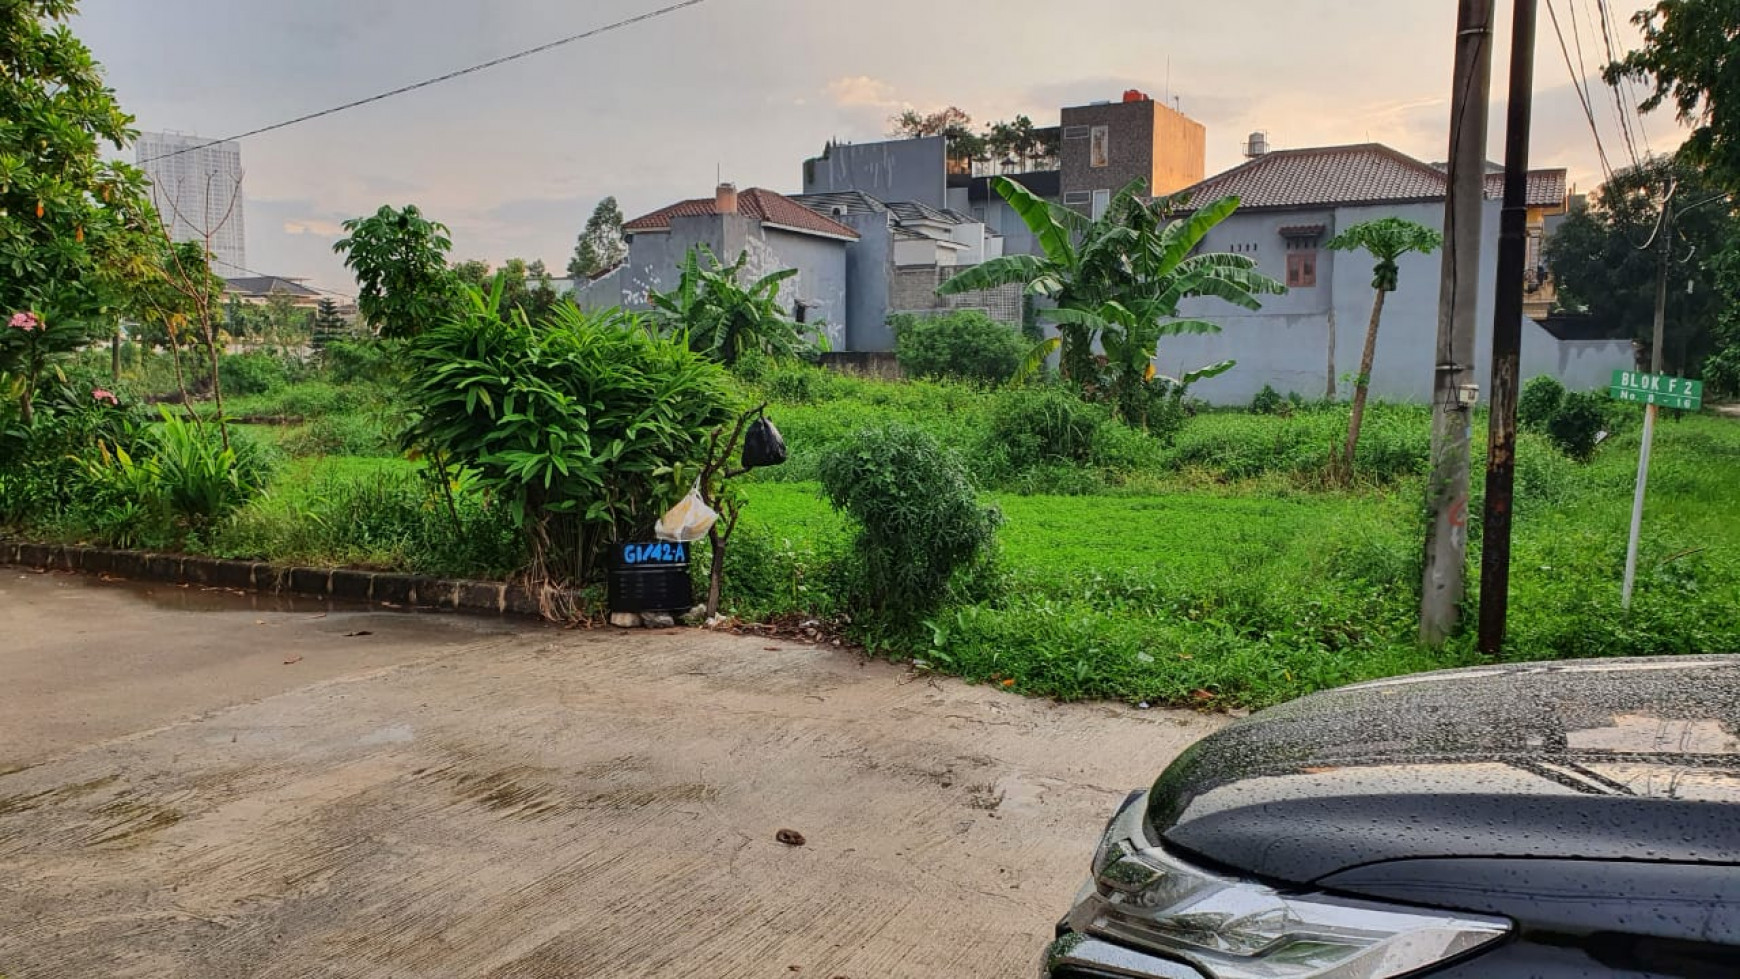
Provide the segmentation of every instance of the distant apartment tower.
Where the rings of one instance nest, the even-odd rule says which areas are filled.
[[[239,144],[233,141],[213,142],[189,135],[174,133],[142,133],[136,144],[136,161],[151,183],[152,201],[174,241],[203,241],[209,233],[214,272],[226,278],[250,275],[246,268],[244,206]]]

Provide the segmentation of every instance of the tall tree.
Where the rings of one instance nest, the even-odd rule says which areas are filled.
[[[1604,69],[1610,83],[1622,78],[1640,79],[1650,89],[1640,108],[1651,111],[1671,100],[1681,121],[1696,127],[1683,148],[1688,159],[1708,169],[1714,182],[1740,194],[1740,0],[1661,0],[1633,16],[1633,22],[1643,29],[1644,46]]]
[[[0,148],[0,308],[0,321],[25,312],[33,329],[12,329],[0,343],[0,370],[14,369],[113,330],[107,321],[123,300],[104,273],[133,267],[152,220],[138,169],[100,158],[100,143],[120,151],[133,139],[132,117],[123,112],[88,50],[65,25],[77,10],[73,0],[11,0],[0,4]],[[33,391],[24,391],[21,412],[30,418]]]
[[[579,280],[594,278],[614,268],[627,258],[627,246],[622,229],[624,217],[614,196],[606,196],[595,208],[578,238],[574,254],[567,267],[569,277]]]
[[[461,307],[460,286],[445,260],[452,243],[446,225],[428,220],[414,204],[399,210],[384,205],[372,216],[347,220],[342,226],[350,234],[332,246],[356,276],[359,286],[358,309],[371,329],[388,338],[412,337]]]
[[[343,338],[348,331],[348,325],[339,312],[337,302],[330,297],[323,297],[318,300],[312,326],[312,344],[316,350],[324,350],[327,345]]]
[[[1596,192],[1589,207],[1569,215],[1546,243],[1547,263],[1558,290],[1559,307],[1587,314],[1597,326],[1612,334],[1628,336],[1645,345],[1652,341],[1659,254],[1638,248],[1652,236],[1668,186],[1677,182],[1675,223],[1676,244],[1671,259],[1664,342],[1664,364],[1669,372],[1701,377],[1704,360],[1718,349],[1718,329],[1722,316],[1740,302],[1739,284],[1719,275],[1718,259],[1740,233],[1734,198],[1711,200],[1718,192],[1705,172],[1690,161],[1657,159],[1639,168],[1622,170]]]
[[[1430,254],[1443,246],[1443,237],[1438,231],[1404,219],[1389,217],[1352,225],[1329,241],[1327,248],[1340,251],[1366,250],[1375,260],[1372,284],[1375,294],[1355,387],[1347,435],[1341,458],[1341,472],[1351,475],[1368,394],[1381,318],[1387,294],[1397,289],[1399,281],[1399,258],[1410,253]]]
[[[1225,253],[1191,254],[1210,230],[1237,210],[1238,198],[1229,196],[1200,209],[1186,219],[1166,221],[1179,199],[1142,200],[1140,180],[1119,191],[1099,221],[1040,197],[1012,179],[994,175],[989,182],[1031,230],[1043,251],[1041,255],[1008,255],[977,265],[949,279],[937,292],[950,295],[1020,283],[1029,295],[1051,300],[1057,308],[1039,311],[1039,316],[1058,325],[1060,337],[1040,350],[1060,348],[1062,370],[1074,383],[1117,400],[1135,388],[1134,370],[1145,383],[1158,339],[1168,334],[1217,331],[1215,325],[1195,320],[1176,320],[1179,303],[1191,297],[1213,296],[1249,309],[1260,308],[1259,295],[1285,292],[1283,285],[1256,270],[1256,263],[1247,256]],[[1094,353],[1095,342],[1110,335],[1121,355],[1109,364],[1113,376],[1102,377]]]

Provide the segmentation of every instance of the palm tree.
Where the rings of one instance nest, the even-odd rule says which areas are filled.
[[[731,367],[746,353],[757,352],[778,359],[794,357],[814,347],[804,338],[804,327],[793,320],[780,305],[780,285],[798,274],[796,269],[782,269],[745,285],[743,273],[748,262],[747,251],[728,267],[719,261],[705,245],[687,253],[676,290],[649,295],[656,320],[666,334],[687,333],[690,348]]]
[[[1261,308],[1257,295],[1285,293],[1283,284],[1257,271],[1255,261],[1246,256],[1227,253],[1192,254],[1210,230],[1238,209],[1237,197],[1225,197],[1184,218],[1167,222],[1167,215],[1188,202],[1181,198],[1141,199],[1144,182],[1137,180],[1120,191],[1098,221],[1040,197],[1006,177],[991,177],[991,184],[1035,235],[1043,254],[1002,256],[974,267],[948,280],[938,291],[946,295],[1020,283],[1029,295],[1050,299],[1057,307],[1040,313],[1058,326],[1060,334],[1035,351],[1041,357],[1061,347],[1061,370],[1084,388],[1100,381],[1093,351],[1096,338],[1105,343],[1115,386],[1129,387],[1133,374],[1147,375],[1157,339],[1168,334],[1218,332],[1217,325],[1199,320],[1174,321],[1179,303],[1191,297],[1214,296],[1248,309]]]
[[[1443,246],[1443,239],[1438,231],[1404,219],[1389,217],[1352,225],[1328,242],[1328,249],[1341,251],[1364,250],[1376,258],[1372,283],[1375,290],[1375,298],[1362,353],[1360,369],[1356,379],[1347,437],[1340,462],[1343,474],[1351,474],[1368,392],[1381,316],[1387,293],[1396,291],[1399,275],[1398,258],[1409,253],[1429,254]]]

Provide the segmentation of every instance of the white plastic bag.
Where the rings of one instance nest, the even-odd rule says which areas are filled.
[[[692,542],[705,537],[718,518],[718,513],[706,504],[701,494],[698,479],[690,493],[661,517],[655,528],[655,536],[660,540],[678,542]]]

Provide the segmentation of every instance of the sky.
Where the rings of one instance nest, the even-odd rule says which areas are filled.
[[[345,294],[355,287],[332,247],[346,218],[412,202],[452,229],[454,260],[541,259],[559,275],[588,216],[601,197],[615,195],[629,218],[680,199],[709,196],[718,178],[784,192],[801,190],[801,168],[828,140],[878,140],[898,111],[958,105],[981,123],[1025,113],[1040,125],[1056,125],[1059,107],[1118,97],[1128,87],[1170,97],[1208,129],[1208,174],[1236,165],[1247,133],[1265,129],[1275,149],[1378,141],[1431,162],[1446,157],[1456,3],[1452,0],[1219,0],[1209,3],[1168,0],[876,0],[707,0],[696,7],[426,89],[243,141],[249,267]],[[75,24],[139,129],[225,137],[460,68],[664,6],[667,0],[83,0]],[[1592,190],[1602,179],[1593,136],[1543,4],[1537,51],[1532,166],[1566,166],[1579,189]],[[1590,74],[1606,59],[1588,0],[1554,0],[1575,62],[1571,10]],[[1502,159],[1509,14],[1499,17],[1489,158]],[[1611,160],[1627,157],[1609,89],[1595,85],[1592,108]],[[1653,150],[1675,146],[1684,137],[1665,109],[1644,119]],[[1641,0],[1616,0],[1614,13],[1625,19]],[[1626,24],[1617,44],[1634,45],[1637,34]]]

